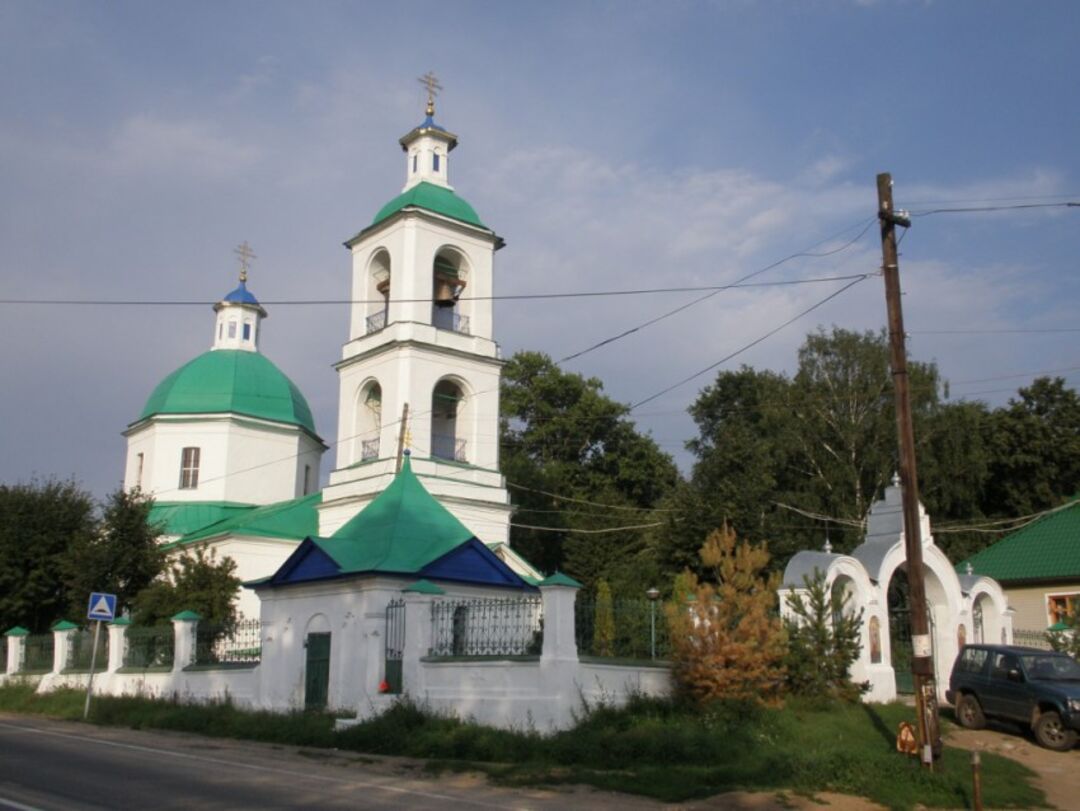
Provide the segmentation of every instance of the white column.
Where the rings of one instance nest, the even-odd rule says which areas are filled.
[[[13,674],[19,671],[25,658],[25,642],[27,631],[21,628],[16,628],[6,633],[7,644],[6,674]]]
[[[126,650],[126,633],[129,623],[128,619],[122,618],[106,625],[109,636],[107,672],[114,673],[122,667]]]
[[[405,593],[405,640],[402,667],[402,692],[409,695],[416,700],[422,702],[426,693],[426,687],[421,659],[429,654],[432,641],[431,618],[433,595],[420,593]]]
[[[201,618],[196,612],[186,611],[175,615],[172,619],[174,631],[174,651],[173,672],[180,671],[195,662],[195,649],[196,631],[198,623]]]
[[[77,626],[65,621],[53,629],[54,639],[54,652],[52,673],[60,673],[69,667],[73,636],[78,630]]]

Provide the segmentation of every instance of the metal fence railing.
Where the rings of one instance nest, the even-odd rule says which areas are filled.
[[[458,438],[452,435],[433,433],[431,439],[431,456],[446,460],[460,462],[467,462],[467,440],[463,438]]]
[[[104,628],[98,636],[97,656],[93,657],[93,647],[94,631],[89,629],[81,629],[71,635],[70,645],[68,656],[67,668],[75,670],[90,670],[92,661],[95,672],[107,670],[108,662],[108,644],[109,634]]]
[[[261,661],[261,624],[258,618],[241,620],[230,626],[199,623],[196,630],[195,661],[196,665],[255,665]]]
[[[431,604],[432,640],[429,655],[436,657],[466,656],[471,657],[539,655],[543,646],[542,601],[538,596],[514,598],[478,598],[436,601]]]
[[[1041,631],[1026,629],[1013,629],[1013,644],[1021,646],[1032,647],[1047,650],[1052,649],[1047,632]]]
[[[366,334],[370,334],[376,332],[385,328],[387,321],[387,312],[382,310],[366,317]]]
[[[51,672],[54,664],[54,636],[51,632],[46,634],[32,634],[25,637],[24,656],[22,666],[22,672]]]
[[[137,668],[164,668],[173,666],[175,638],[173,626],[150,626],[146,627],[128,626],[126,633],[126,648],[123,660],[124,667]]]
[[[575,633],[579,655],[613,658],[648,659],[667,659],[670,651],[670,641],[667,620],[662,604],[647,599],[627,598],[614,598],[609,603],[584,595],[579,595],[575,611]]]

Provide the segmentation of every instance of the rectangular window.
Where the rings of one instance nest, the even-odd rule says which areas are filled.
[[[236,322],[230,322],[228,326],[228,338],[232,339],[236,338],[237,332],[237,326]]]
[[[144,453],[141,452],[137,454],[136,464],[137,470],[135,483],[137,487],[142,488],[144,467]]]
[[[311,492],[311,465],[304,465],[303,492],[305,496]]]
[[[244,323],[243,328],[243,340],[246,341],[250,340],[251,334],[251,323]]]
[[[417,155],[414,153],[412,157],[412,171],[415,173],[417,170]]]
[[[196,447],[185,447],[182,451],[182,455],[180,481],[180,489],[196,489],[198,485],[198,481],[200,457],[200,448]]]
[[[440,156],[437,152],[433,156],[433,172],[440,172]]]
[[[1047,595],[1047,613],[1049,625],[1053,625],[1059,622],[1065,621],[1072,617],[1077,605],[1077,599],[1080,595],[1074,593],[1070,594],[1051,594]]]

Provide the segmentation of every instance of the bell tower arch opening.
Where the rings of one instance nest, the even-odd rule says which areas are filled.
[[[380,438],[382,423],[382,390],[378,380],[368,380],[359,389],[355,412],[354,441],[355,445],[354,456],[355,461],[368,461],[380,458]]]
[[[389,321],[389,309],[391,286],[391,258],[389,252],[385,249],[380,249],[373,254],[368,268],[365,293],[366,305],[366,335],[385,328]]]
[[[470,315],[467,311],[467,307],[460,302],[460,297],[468,282],[470,271],[468,260],[462,252],[452,247],[446,246],[438,250],[432,263],[432,323],[437,328],[465,334],[471,334]]]
[[[435,385],[432,393],[431,422],[431,456],[438,459],[464,463],[468,461],[470,453],[469,441],[474,421],[472,398],[468,397],[463,381],[453,378],[444,378]]]

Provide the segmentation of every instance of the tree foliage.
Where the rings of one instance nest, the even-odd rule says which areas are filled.
[[[98,530],[92,496],[71,481],[48,480],[12,485],[0,485],[0,631],[19,625],[37,633],[46,631],[53,622],[62,618],[72,598],[64,578],[65,558],[71,548],[89,542]]]
[[[615,623],[613,599],[611,589],[607,582],[601,578],[597,585],[594,612],[593,647],[594,655],[607,657],[614,656],[615,638]]]
[[[847,592],[828,588],[824,574],[816,571],[813,579],[804,575],[804,593],[792,593],[787,604],[792,615],[785,621],[788,640],[788,648],[785,663],[787,689],[791,693],[817,699],[837,698],[854,701],[867,689],[868,684],[855,684],[850,677],[850,669],[860,655],[863,610],[853,611],[850,606],[850,596]]]
[[[562,371],[547,355],[534,352],[518,352],[505,364],[501,397],[501,469],[514,485],[515,523],[543,528],[512,527],[511,542],[525,557],[547,572],[562,568],[591,588],[603,577],[621,589],[641,590],[654,583],[658,572],[646,532],[636,529],[612,533],[577,534],[569,530],[592,530],[652,523],[650,510],[674,487],[679,475],[672,461],[649,436],[641,434],[628,417],[628,408],[604,395],[600,380]]]
[[[167,574],[140,591],[134,600],[134,619],[138,625],[158,625],[168,623],[174,615],[184,611],[195,611],[206,624],[227,628],[235,627],[237,620],[235,601],[241,582],[236,575],[236,563],[227,557],[217,560],[215,550],[208,552],[200,548],[174,558]]]
[[[64,577],[70,599],[68,610],[70,618],[81,619],[86,609],[88,595],[96,590],[116,594],[118,613],[130,608],[135,595],[150,584],[165,568],[165,554],[160,546],[161,527],[151,524],[149,518],[154,501],[137,489],[129,491],[120,488],[109,495],[103,507],[101,519],[95,532],[73,538],[63,562]]]
[[[677,592],[667,609],[671,640],[672,675],[679,690],[695,700],[732,699],[742,701],[768,701],[778,696],[782,687],[785,632],[775,610],[778,576],[765,574],[769,558],[766,545],[738,542],[734,531],[725,526],[710,534],[700,550],[701,564],[713,582],[701,582],[691,573],[682,577],[683,588],[693,588],[693,600],[681,600]]]

